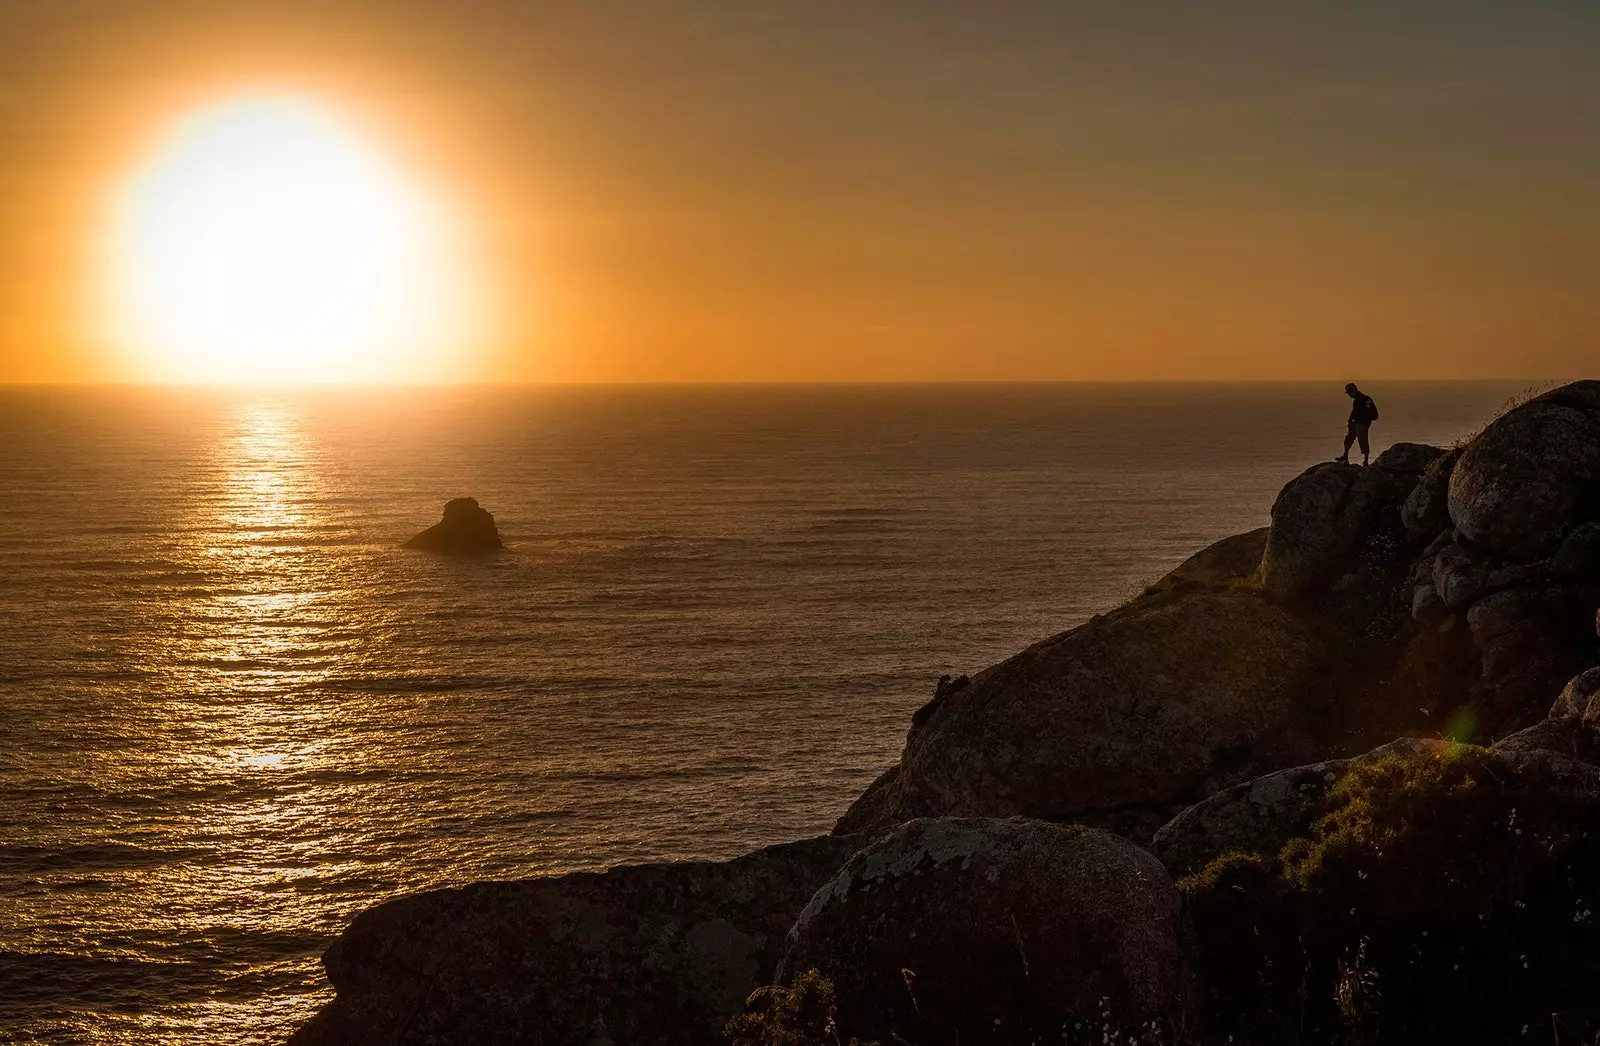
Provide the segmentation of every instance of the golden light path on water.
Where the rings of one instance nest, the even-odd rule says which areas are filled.
[[[221,860],[167,863],[145,878],[139,893],[153,897],[166,918],[153,924],[180,939],[198,933],[218,937],[218,922],[242,937],[263,938],[282,931],[290,943],[327,917],[316,895],[301,894],[296,884],[358,871],[360,859],[329,865],[326,823],[345,811],[339,788],[314,784],[318,769],[349,771],[361,752],[339,745],[337,715],[325,704],[287,697],[313,691],[340,659],[358,656],[359,638],[332,602],[336,581],[323,577],[327,559],[289,536],[319,530],[318,505],[325,495],[315,449],[288,407],[268,401],[238,404],[231,433],[219,441],[212,466],[219,479],[199,530],[208,540],[199,557],[206,574],[234,581],[199,605],[154,654],[165,665],[183,667],[154,726],[165,735],[148,754],[147,775],[154,781],[185,781],[202,794],[230,781],[229,794],[203,806],[185,828],[193,842],[222,853]],[[198,999],[176,1011],[132,1022],[172,1034],[182,1029],[218,1037],[261,1029],[261,1000]],[[309,999],[283,996],[283,1028],[304,1019]],[[304,955],[285,955],[280,961],[286,975],[306,964]],[[288,777],[301,779],[294,787],[264,787],[269,780]]]

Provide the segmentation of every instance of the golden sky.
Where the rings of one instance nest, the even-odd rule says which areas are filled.
[[[168,0],[0,0],[0,382],[124,379],[127,363],[95,339],[87,287],[110,196],[162,129],[187,112],[245,89],[310,92],[349,116],[389,160],[451,201],[469,228],[495,314],[489,357],[468,377],[513,381],[980,380],[1559,377],[1593,374],[1600,320],[1600,135],[1600,8],[1577,2],[1286,3],[756,2],[247,2]]]

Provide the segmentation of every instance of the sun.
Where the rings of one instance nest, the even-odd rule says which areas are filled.
[[[177,121],[116,194],[105,261],[106,333],[146,380],[205,383],[412,382],[468,377],[481,323],[458,230],[437,200],[314,98],[267,95],[236,98],[197,110]]]

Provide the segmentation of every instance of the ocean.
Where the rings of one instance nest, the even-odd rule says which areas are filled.
[[[1211,540],[1265,524],[1275,492],[1304,467],[1338,453],[1349,401],[1331,384],[611,387],[251,390],[0,388],[0,1041],[122,1044],[279,1042],[329,996],[317,957],[353,914],[390,896],[436,886],[657,860],[730,857],[762,845],[826,832],[856,794],[897,757],[911,716],[942,674],[970,673],[1124,600]],[[1374,384],[1377,447],[1402,439],[1447,444],[1475,431],[1527,383]],[[483,561],[444,560],[398,547],[464,494],[493,512],[509,549]]]

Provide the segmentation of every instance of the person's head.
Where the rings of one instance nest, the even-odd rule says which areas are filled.
[[[1354,397],[1359,394],[1359,390],[1355,383],[1347,383],[1344,390],[1347,395]]]

